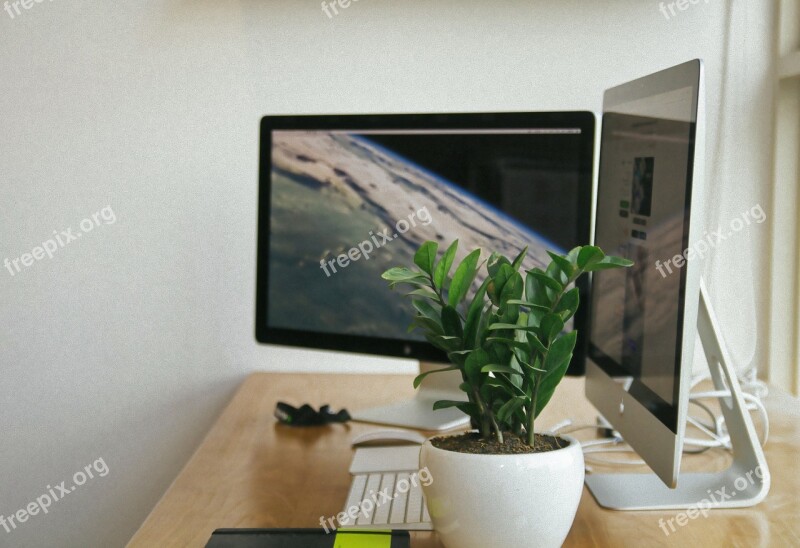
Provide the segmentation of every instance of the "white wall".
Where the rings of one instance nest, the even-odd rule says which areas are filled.
[[[118,221],[101,227],[12,277],[3,267],[0,279],[0,514],[7,516],[96,459],[103,458],[111,473],[88,483],[8,534],[0,527],[0,546],[120,546],[128,540],[184,463],[245,374],[255,370],[409,370],[408,363],[335,358],[257,346],[252,335],[259,118],[266,113],[374,112],[582,109],[600,110],[603,88],[696,57],[705,58],[708,78],[710,206],[706,215],[711,222],[724,221],[768,198],[771,91],[769,86],[774,8],[771,1],[737,2],[730,18],[724,0],[702,1],[667,21],[654,1],[588,2],[361,0],[330,21],[315,0],[239,1],[155,0],[140,3],[61,1],[37,3],[13,19],[0,11],[0,258],[15,258],[109,204]],[[761,359],[765,350],[755,344],[767,303],[760,250],[753,261],[740,256],[750,248],[762,250],[767,230],[759,226],[719,250],[706,269],[738,359]],[[728,24],[735,34],[725,41]]]

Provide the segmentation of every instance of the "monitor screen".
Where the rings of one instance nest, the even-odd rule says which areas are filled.
[[[415,250],[426,240],[438,241],[441,251],[455,239],[459,240],[458,260],[475,248],[500,252],[513,259],[525,245],[530,248],[523,268],[547,267],[547,249],[565,254],[571,247],[589,242],[593,116],[589,113],[526,113],[522,114],[460,115],[265,117],[262,127],[262,146],[257,337],[260,341],[445,360],[418,332],[407,332],[414,311],[404,290],[390,290],[380,274],[391,266],[412,266]]]
[[[646,87],[625,87],[626,96],[607,96],[604,108],[598,188],[595,243],[606,251],[635,261],[633,268],[616,271],[603,271],[594,273],[591,310],[590,357],[611,376],[627,381],[628,391],[675,433],[677,426],[686,272],[680,261],[671,262],[688,247],[689,215],[697,107],[697,85],[669,88],[669,82],[649,82],[663,91],[652,95]]]

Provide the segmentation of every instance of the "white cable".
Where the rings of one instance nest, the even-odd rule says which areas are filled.
[[[732,449],[723,414],[715,415],[711,409],[699,400],[729,398],[733,396],[730,390],[707,390],[697,392],[690,392],[689,401],[704,410],[714,422],[713,428],[701,422],[691,415],[687,415],[687,423],[696,428],[709,439],[684,437],[684,453],[699,453],[711,448]],[[599,415],[597,423],[584,423],[574,424],[571,418],[561,421],[551,426],[546,432],[552,434],[567,434],[587,429],[601,430],[606,429],[611,430],[614,436],[581,442],[585,459],[606,464],[643,465],[643,461],[603,459],[591,455],[592,453],[615,452],[634,452],[631,447],[618,447],[624,440],[603,417]],[[768,392],[767,384],[757,378],[757,368],[753,366],[741,373],[740,383],[744,402],[744,409],[748,412],[757,411],[761,419],[763,431],[760,441],[762,446],[766,444],[769,436],[769,423],[767,411],[761,400]],[[690,382],[692,391],[704,381],[711,379],[709,372],[693,377]],[[701,448],[698,450],[687,450],[685,446]]]
[[[557,423],[545,431],[548,433],[553,434],[557,433],[561,429],[571,425],[573,420],[567,419]]]
[[[769,418],[761,399],[769,391],[766,383],[757,379],[755,366],[743,372],[740,382],[742,389],[742,396],[745,412],[757,411],[761,419],[763,431],[760,441],[762,446],[766,445],[769,434]],[[704,447],[723,447],[731,450],[730,437],[727,432],[724,416],[720,414],[716,419],[716,427],[717,433],[712,433],[690,417],[688,417],[689,422],[716,441],[702,440],[688,437],[683,440],[685,444]],[[695,402],[702,399],[716,399],[733,397],[730,390],[710,390],[690,393],[690,401]],[[710,374],[699,375],[699,376],[692,380],[692,387],[696,386],[701,382],[710,378]]]

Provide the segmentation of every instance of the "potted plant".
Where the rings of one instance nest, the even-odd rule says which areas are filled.
[[[553,436],[535,432],[535,420],[547,404],[568,369],[578,332],[565,330],[565,323],[573,317],[579,305],[579,291],[572,283],[585,272],[632,266],[629,260],[607,255],[596,246],[577,247],[565,255],[549,252],[550,262],[545,270],[535,268],[519,273],[528,248],[512,260],[493,252],[485,262],[487,277],[470,297],[470,290],[480,269],[480,248],[468,253],[450,276],[458,245],[456,239],[437,261],[438,243],[425,241],[413,257],[416,268],[394,267],[382,274],[392,288],[402,284],[413,286],[410,295],[416,313],[409,329],[422,328],[428,341],[447,353],[451,365],[415,377],[414,384],[417,388],[427,374],[460,370],[467,401],[437,401],[433,409],[456,407],[471,417],[474,432],[430,438],[421,448],[420,468],[427,467],[434,481],[424,489],[434,526],[446,546],[453,548],[500,546],[559,546],[564,540],[574,519],[584,480],[583,454],[579,442],[567,436]]]

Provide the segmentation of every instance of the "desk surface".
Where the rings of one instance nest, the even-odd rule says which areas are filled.
[[[341,511],[350,483],[348,468],[353,455],[349,442],[352,436],[376,426],[356,423],[301,429],[279,425],[272,414],[278,399],[297,405],[304,403],[357,409],[413,396],[410,376],[309,375],[256,373],[247,378],[203,442],[130,542],[129,547],[176,546],[203,547],[216,527],[319,527],[320,516],[331,516]],[[771,431],[766,453],[772,476],[772,489],[767,499],[756,507],[732,510],[712,510],[706,518],[697,517],[667,536],[659,527],[659,519],[675,518],[675,511],[617,512],[600,508],[585,487],[578,512],[565,546],[624,545],[635,539],[636,545],[773,546],[800,546],[800,478],[795,465],[800,448],[800,405],[798,401],[778,394],[767,399],[771,420]],[[545,427],[568,417],[578,422],[592,422],[595,414],[583,395],[583,379],[566,378],[538,423]],[[702,455],[684,457],[685,469],[723,468],[730,458],[723,450],[711,450]],[[412,547],[441,547],[433,532],[412,532]]]

